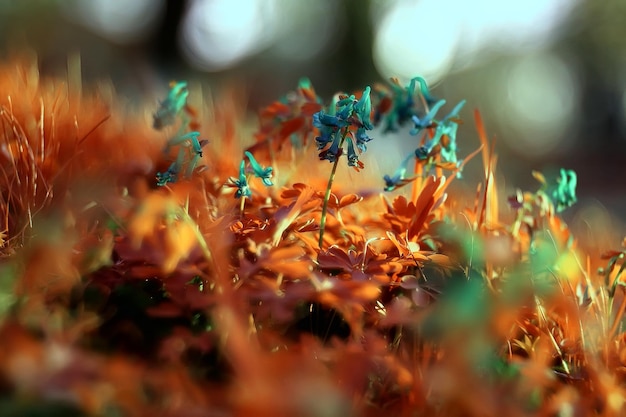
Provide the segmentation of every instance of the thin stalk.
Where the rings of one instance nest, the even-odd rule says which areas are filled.
[[[322,212],[320,222],[320,231],[318,244],[321,252],[323,244],[323,238],[325,229],[327,213],[328,206],[328,202],[330,198],[331,190],[340,157],[343,151],[343,145],[349,129],[346,128],[341,138],[339,145],[339,155],[335,158],[327,186],[325,194],[322,208]]]
[[[615,315],[613,323],[608,334],[610,340],[615,336],[619,329],[624,313],[626,309],[626,294],[624,294],[622,301]]]
[[[246,198],[247,197],[242,195],[240,199],[240,208],[239,206],[240,212],[240,216],[243,221],[244,216],[245,202]]]

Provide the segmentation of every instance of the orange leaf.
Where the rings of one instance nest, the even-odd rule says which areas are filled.
[[[296,132],[301,129],[304,125],[305,119],[301,117],[297,117],[299,118],[294,118],[283,122],[280,129],[279,134],[279,139],[283,139]]]

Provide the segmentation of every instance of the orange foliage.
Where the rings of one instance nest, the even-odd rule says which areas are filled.
[[[449,201],[449,186],[456,176],[425,175],[418,166],[413,190],[398,190],[392,198],[370,190],[360,192],[337,180],[329,198],[323,249],[317,242],[328,163],[302,163],[289,144],[306,147],[314,132],[310,118],[322,106],[311,85],[304,81],[295,92],[263,109],[255,144],[246,143],[237,90],[198,99],[193,122],[211,138],[201,159],[206,168],[185,180],[154,190],[154,172],[171,162],[161,151],[171,132],[160,133],[150,130],[151,106],[142,114],[128,112],[104,84],[79,92],[74,81],[40,78],[35,60],[24,58],[0,66],[0,277],[0,394],[9,401],[26,398],[51,404],[59,399],[87,415],[241,416],[418,415],[621,415],[624,411],[626,372],[625,286],[626,248],[606,252],[604,257],[589,258],[545,191],[519,193],[511,199],[511,222],[497,203],[496,158],[479,114],[475,114],[485,175],[474,201]],[[252,188],[253,195],[240,204],[224,186],[237,170],[242,149],[252,149],[263,166],[273,165],[280,188]],[[435,173],[459,167],[435,161]],[[389,97],[383,97],[377,110],[390,111]],[[597,275],[589,265],[606,265]]]

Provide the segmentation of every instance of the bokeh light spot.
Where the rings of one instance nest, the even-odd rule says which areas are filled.
[[[268,0],[261,3],[254,0],[195,0],[191,4],[182,24],[181,43],[182,49],[191,64],[201,69],[213,71],[218,71],[228,68],[262,48],[273,36],[273,18],[277,15],[271,12],[275,1]]]
[[[338,31],[341,26],[338,21],[341,15],[338,9],[339,3],[331,0],[301,1],[277,0],[276,15],[274,28],[276,32],[275,39],[270,51],[273,56],[281,60],[298,61],[309,60],[326,52],[330,52],[328,47],[332,39],[336,45],[339,41]]]
[[[469,2],[462,0],[421,0],[417,2],[405,0],[394,0],[386,2],[373,1],[371,17],[376,30],[373,51],[375,62],[382,75],[408,78],[420,74],[432,83],[440,80],[453,70],[467,67],[488,53],[498,53],[524,49],[532,51],[544,47],[553,41],[561,24],[580,0],[532,0],[520,1],[478,0]]]
[[[111,41],[122,44],[136,42],[145,38],[155,26],[164,10],[164,0],[72,0],[63,3],[65,14],[71,19],[81,24],[105,38]]]
[[[506,84],[507,98],[505,102],[499,100],[493,104],[499,107],[504,118],[512,129],[516,130],[516,140],[507,143],[519,153],[531,156],[540,156],[552,151],[558,146],[567,146],[567,132],[572,130],[579,111],[578,105],[580,94],[575,69],[558,56],[548,53],[537,53],[522,58],[516,62],[503,80]]]
[[[373,52],[375,63],[380,73],[386,77],[393,76],[408,79],[416,75],[421,75],[431,83],[437,82],[447,73],[452,64],[456,47],[460,33],[453,14],[447,15],[448,7],[441,2],[424,1],[413,3],[401,2],[389,10],[378,26],[374,41]]]

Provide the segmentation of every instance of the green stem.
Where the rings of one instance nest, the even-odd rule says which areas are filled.
[[[328,202],[330,198],[331,190],[332,186],[335,176],[340,156],[343,151],[343,145],[349,129],[345,129],[341,138],[339,145],[340,154],[335,158],[327,186],[324,198],[320,222],[319,247],[321,252],[323,244],[323,238],[325,229],[327,213],[328,206]]]

